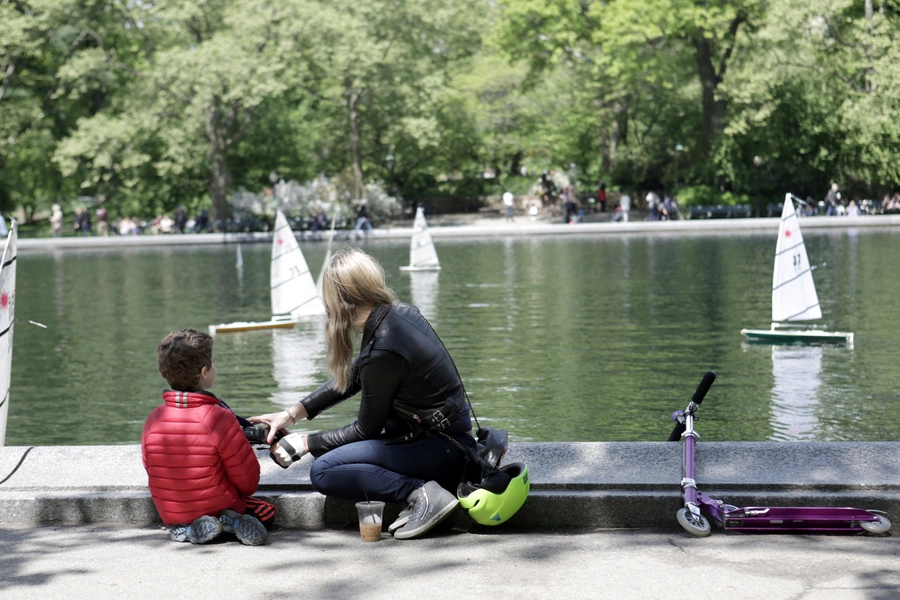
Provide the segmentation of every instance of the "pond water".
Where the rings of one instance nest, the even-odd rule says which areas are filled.
[[[900,316],[900,238],[895,231],[804,232],[811,263],[827,263],[813,272],[828,329],[856,332],[854,348],[747,345],[738,331],[745,327],[767,328],[769,322],[774,234],[586,236],[438,240],[441,273],[401,273],[399,266],[408,263],[408,241],[373,241],[363,246],[384,265],[390,284],[402,300],[418,305],[452,352],[480,422],[509,429],[513,441],[663,441],[671,430],[670,413],[685,406],[704,372],[713,368],[719,377],[703,406],[697,428],[705,440],[734,441],[796,440],[883,441],[900,439],[900,399],[897,395]],[[7,445],[72,445],[138,443],[146,415],[160,403],[164,383],[155,366],[155,344],[173,328],[269,318],[269,244],[243,245],[243,270],[235,269],[236,246],[186,247],[19,253],[16,316],[47,324],[44,330],[20,321],[16,326]],[[213,390],[243,416],[270,412],[296,400],[325,382],[323,321],[317,318],[294,329],[217,335],[213,349],[219,377]],[[317,430],[344,425],[354,419],[359,402],[352,398],[299,429]],[[324,244],[305,243],[301,245],[315,274],[324,260]]]

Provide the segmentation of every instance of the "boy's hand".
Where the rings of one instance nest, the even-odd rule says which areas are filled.
[[[306,436],[299,433],[294,433],[286,436],[270,447],[270,455],[275,462],[280,466],[285,469],[308,453],[306,445]]]

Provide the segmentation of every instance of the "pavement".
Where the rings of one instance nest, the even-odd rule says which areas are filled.
[[[750,536],[715,532],[708,538],[694,538],[679,530],[583,530],[467,533],[449,530],[417,540],[397,541],[384,534],[378,543],[363,543],[355,529],[306,531],[293,529],[272,530],[268,546],[248,547],[224,538],[201,546],[171,542],[163,529],[153,527],[77,527],[0,528],[0,599],[48,599],[91,600],[143,598],[274,600],[282,598],[307,598],[316,600],[508,598],[519,600],[554,598],[666,599],[672,597],[716,599],[894,600],[900,596],[900,537]]]
[[[379,543],[361,542],[352,503],[325,498],[310,488],[308,456],[285,471],[258,451],[262,472],[259,496],[273,501],[280,511],[266,546],[246,548],[229,535],[204,545],[171,542],[150,501],[138,446],[0,447],[0,600],[64,598],[93,600],[174,596],[180,600],[222,598],[273,600],[280,598],[342,599],[425,598],[436,600],[466,597],[664,599],[676,594],[717,599],[883,600],[900,598],[900,538],[896,529],[882,536],[743,535],[714,528],[710,538],[695,538],[677,526],[673,514],[680,504],[681,443],[512,443],[506,462],[525,461],[532,476],[532,491],[521,512],[496,529],[473,524],[461,510],[421,539],[399,541],[384,532]],[[709,443],[702,444],[697,459],[697,480],[702,491],[738,504],[846,505],[880,509],[900,516],[900,443]],[[388,504],[385,521],[389,523],[400,507]]]

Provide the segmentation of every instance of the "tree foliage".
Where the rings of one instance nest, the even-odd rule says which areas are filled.
[[[192,212],[209,205],[214,219],[230,216],[232,193],[241,188],[258,194],[276,179],[312,181],[322,174],[348,182],[350,195],[362,198],[370,181],[384,181],[390,194],[408,199],[487,193],[486,172],[502,184],[506,177],[575,164],[583,188],[600,176],[611,186],[629,190],[694,187],[731,199],[791,192],[819,196],[833,180],[856,196],[870,197],[900,186],[900,120],[900,0],[703,0],[392,0],[159,0],[135,3],[118,0],[0,0],[0,210],[44,211],[55,201],[70,207],[80,195],[108,203],[112,214],[148,216],[185,204]]]

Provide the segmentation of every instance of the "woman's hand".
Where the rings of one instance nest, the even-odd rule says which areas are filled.
[[[293,424],[290,416],[284,411],[257,416],[252,416],[247,419],[252,423],[264,423],[270,427],[267,439],[267,443],[272,444],[276,433],[280,431],[284,435],[288,435],[287,427]]]
[[[282,411],[248,418],[251,423],[266,423],[270,428],[267,440],[269,444],[273,444],[275,433],[280,431],[283,435],[288,435],[287,427],[296,423],[296,421],[307,418],[308,414],[304,405],[298,402]]]

